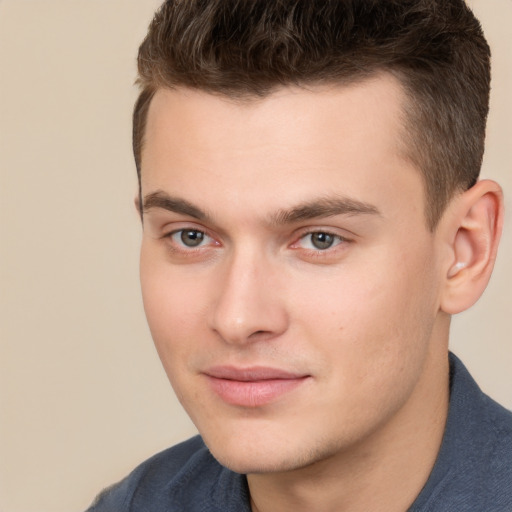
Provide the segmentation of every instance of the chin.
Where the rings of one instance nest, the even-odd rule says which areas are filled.
[[[251,454],[238,453],[236,454],[229,454],[223,451],[220,453],[210,450],[213,456],[217,459],[220,464],[237,473],[244,474],[263,474],[283,472],[289,471],[301,467],[290,463],[290,461],[286,461],[279,457],[273,456],[267,456],[261,453],[256,457]]]
[[[233,442],[217,444],[205,441],[212,454],[220,464],[237,473],[244,474],[257,474],[278,473],[292,471],[306,467],[332,456],[336,448],[328,446],[313,448],[305,443],[299,443],[300,446],[296,446],[288,441],[282,439],[277,442],[274,438],[271,442],[267,441],[254,442],[250,440],[246,442]]]

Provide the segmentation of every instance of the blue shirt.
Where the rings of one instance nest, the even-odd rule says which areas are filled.
[[[450,353],[450,405],[443,441],[434,467],[427,482],[408,512],[512,512],[512,414],[483,393],[460,361]],[[124,480],[103,492],[86,512],[250,512],[249,492],[246,477],[221,466],[212,456],[200,437],[198,436],[156,455],[139,466]]]

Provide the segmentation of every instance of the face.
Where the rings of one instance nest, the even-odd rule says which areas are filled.
[[[156,347],[177,396],[217,460],[238,472],[249,473],[292,470],[346,452],[387,428],[403,411],[421,411],[420,389],[425,387],[438,341],[439,271],[436,236],[427,229],[424,214],[424,191],[420,174],[402,155],[400,147],[403,92],[391,78],[381,77],[353,86],[303,90],[296,88],[281,89],[264,99],[243,103],[191,90],[158,91],[151,104],[142,159],[143,237],[141,256],[141,280],[146,313]]]

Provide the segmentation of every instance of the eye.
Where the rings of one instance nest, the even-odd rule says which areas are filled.
[[[332,234],[327,232],[313,232],[305,234],[299,241],[299,244],[301,248],[313,250],[322,251],[329,249],[339,244],[344,240],[341,236]]]
[[[204,243],[211,240],[211,238],[203,232],[199,230],[193,229],[184,229],[173,232],[170,236],[172,240],[179,245],[184,246],[190,248],[194,248],[198,247]]]

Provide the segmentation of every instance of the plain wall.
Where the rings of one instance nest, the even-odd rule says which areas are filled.
[[[84,510],[101,488],[117,480],[146,457],[194,433],[194,429],[174,397],[155,352],[143,314],[138,281],[138,250],[140,228],[133,204],[136,182],[130,143],[136,50],[159,0],[0,0],[0,335],[0,512],[68,512]],[[502,248],[491,284],[480,303],[454,320],[452,349],[460,355],[486,392],[512,409],[510,319],[512,312],[512,101],[512,53],[510,37],[511,0],[475,0],[471,2],[481,20],[493,50],[494,77],[488,139],[483,175],[497,179],[504,187],[508,212]]]

